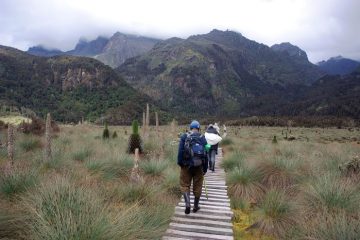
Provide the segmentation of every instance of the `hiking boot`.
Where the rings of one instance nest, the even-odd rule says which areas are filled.
[[[196,213],[199,209],[200,211],[199,202],[200,198],[199,197],[195,197],[194,202],[193,212]]]
[[[191,205],[190,204],[190,194],[191,193],[187,192],[183,194],[185,203],[185,214],[189,214],[190,212]]]

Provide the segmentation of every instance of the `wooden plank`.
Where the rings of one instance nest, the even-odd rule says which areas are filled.
[[[213,234],[195,233],[191,232],[168,229],[166,233],[170,235],[173,235],[185,237],[191,237],[188,239],[200,239],[219,240],[233,240],[233,237],[231,236],[217,235]]]
[[[191,219],[184,217],[173,217],[172,220],[173,222],[184,223],[184,222],[186,223],[201,224],[209,226],[213,225],[216,226],[220,226],[229,228],[233,228],[232,223],[219,221],[213,220],[209,220],[195,219]]]
[[[214,234],[221,235],[228,235],[232,236],[233,232],[231,228],[226,228],[212,227],[200,225],[187,224],[175,223],[170,223],[171,230],[172,229],[173,229],[191,232],[198,233]]]

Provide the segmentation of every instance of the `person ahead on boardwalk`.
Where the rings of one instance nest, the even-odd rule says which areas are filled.
[[[185,202],[185,214],[189,214],[191,206],[190,201],[190,190],[191,182],[193,182],[193,193],[195,197],[194,202],[193,212],[196,212],[200,209],[199,204],[200,197],[202,192],[202,188],[204,177],[207,171],[208,165],[208,158],[205,149],[205,147],[207,144],[205,137],[200,133],[200,125],[198,121],[192,121],[190,125],[190,132],[183,134],[180,139],[177,164],[181,167],[180,178],[180,186]]]
[[[216,127],[218,126],[210,124],[207,129],[205,133],[205,137],[207,141],[207,143],[211,145],[211,147],[208,153],[209,165],[210,170],[215,171],[215,159],[218,152],[218,146],[219,142],[223,139],[220,136],[219,131]]]

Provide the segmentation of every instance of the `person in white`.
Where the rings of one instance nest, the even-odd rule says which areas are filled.
[[[205,133],[205,138],[208,144],[212,145],[211,146],[208,153],[209,165],[209,169],[214,172],[215,170],[215,159],[218,149],[218,145],[219,143],[222,139],[219,133],[219,128],[216,123],[215,125],[210,124],[206,130]]]

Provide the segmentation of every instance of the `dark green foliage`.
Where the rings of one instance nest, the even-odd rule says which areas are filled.
[[[139,149],[139,153],[143,153],[142,144],[141,138],[139,134],[131,134],[129,138],[127,153],[135,153],[135,149],[137,148]]]
[[[274,136],[273,137],[272,142],[273,144],[277,144],[278,143],[276,135]]]
[[[132,123],[132,134],[138,134],[139,125],[137,120],[134,120]]]
[[[105,139],[109,139],[110,133],[108,129],[108,126],[106,122],[105,124],[105,129],[104,127],[102,138]]]
[[[113,139],[118,137],[117,132],[115,130],[112,135],[112,137]]]
[[[0,101],[18,108],[25,107],[34,111],[38,116],[43,117],[50,111],[54,120],[65,122],[77,122],[83,118],[93,121],[97,120],[101,116],[105,116],[109,123],[126,124],[130,124],[129,119],[139,117],[142,112],[142,106],[147,102],[152,101],[143,95],[138,93],[131,87],[109,67],[94,59],[89,58],[66,56],[61,56],[49,58],[32,56],[16,49],[0,46]],[[71,77],[77,78],[79,71],[86,72],[86,77],[81,82],[81,84],[73,84],[68,78],[68,74],[73,74]],[[51,85],[47,80],[52,78]],[[119,116],[115,120],[112,116]],[[54,75],[58,79],[53,79]]]
[[[142,143],[140,135],[138,133],[138,121],[136,120],[135,119],[132,123],[132,132],[134,132],[130,135],[128,145],[127,153],[134,153],[136,148],[138,148],[140,153],[142,153],[143,149],[142,148]]]

